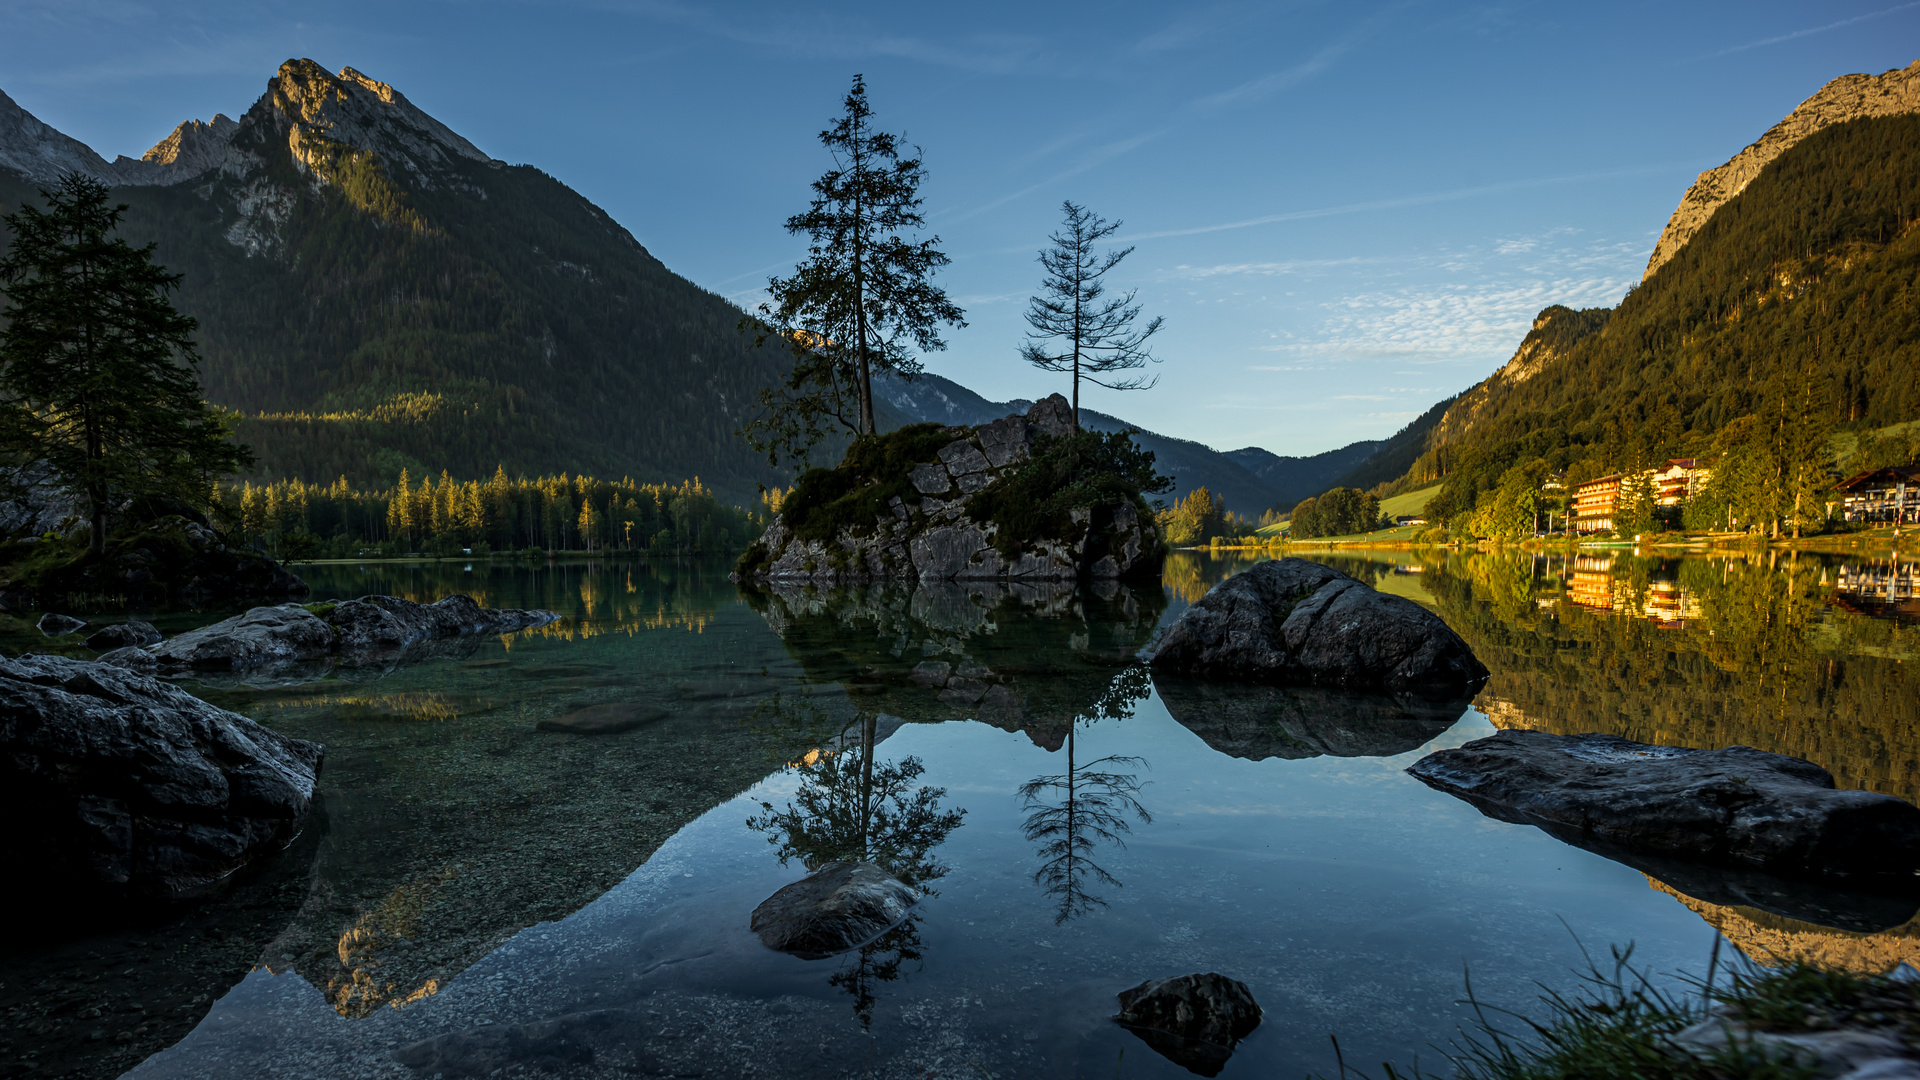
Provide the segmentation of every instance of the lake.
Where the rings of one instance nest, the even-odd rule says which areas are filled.
[[[418,663],[338,670],[317,681],[209,679],[184,683],[200,696],[327,747],[314,828],[200,908],[84,924],[43,912],[0,957],[0,1076],[279,1077],[554,1075],[1031,1077],[1191,1075],[1111,1020],[1116,993],[1149,978],[1214,970],[1248,983],[1266,1014],[1220,1076],[1335,1074],[1334,1035],[1349,1064],[1438,1064],[1478,1000],[1524,1010],[1544,985],[1571,989],[1588,955],[1631,944],[1635,964],[1669,979],[1704,972],[1718,935],[1754,959],[1795,954],[1869,971],[1920,961],[1913,909],[1878,898],[1761,890],[1731,874],[1629,866],[1485,815],[1403,773],[1420,756],[1510,727],[1607,732],[1679,746],[1752,745],[1817,761],[1843,785],[1920,799],[1920,696],[1908,677],[1920,624],[1912,561],[1754,554],[1664,559],[1619,551],[1580,555],[1391,552],[1314,558],[1437,610],[1494,673],[1475,699],[1445,707],[1308,690],[1252,697],[1222,687],[1154,684],[1133,654],[1244,559],[1176,552],[1159,587],[946,586],[742,594],[719,562],[326,564],[299,568],[319,599],[382,592],[424,601],[461,591],[490,606],[553,608],[563,621],[521,634],[470,640]],[[747,926],[754,906],[825,859],[864,854],[900,868],[931,893],[906,922],[856,952],[811,962],[765,949]],[[595,707],[637,722],[618,734],[581,735],[538,726]],[[46,647],[23,623],[0,626],[7,647]],[[213,612],[168,615],[169,632],[212,620]]]

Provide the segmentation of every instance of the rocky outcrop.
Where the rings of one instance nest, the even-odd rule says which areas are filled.
[[[1786,1011],[1776,1004],[1769,1015],[1746,1017],[1739,1001],[1721,1003],[1705,1019],[1675,1034],[1670,1043],[1675,1051],[1709,1062],[1723,1061],[1733,1054],[1761,1057],[1815,1077],[1839,1080],[1920,1080],[1920,1038],[1912,1027],[1920,1002],[1910,982],[1876,982],[1855,1000],[1810,1002],[1783,1025],[1779,1013]]]
[[[1806,761],[1738,745],[1710,751],[1654,746],[1606,735],[1564,736],[1528,731],[1507,731],[1428,756],[1407,770],[1430,786],[1468,800],[1489,816],[1571,834],[1662,857],[1707,862],[1791,877],[1837,878],[1869,884],[1909,885],[1920,866],[1920,808],[1892,796],[1857,790],[1837,791],[1827,770]]]
[[[851,950],[872,941],[901,921],[921,898],[920,892],[871,863],[830,862],[800,881],[785,886],[760,904],[752,914],[750,927],[767,947],[807,959],[821,959]]]
[[[370,595],[357,600],[254,608],[241,615],[188,632],[149,648],[120,650],[101,659],[133,667],[150,666],[165,671],[252,671],[295,663],[348,659],[405,649],[419,643],[482,633],[505,633],[553,622],[560,617],[549,610],[485,609],[464,594],[454,594],[428,605],[390,596]]]
[[[1259,1025],[1263,1013],[1246,984],[1214,973],[1200,973],[1148,981],[1119,994],[1120,1011],[1113,1019],[1133,1031],[1163,1056],[1202,1076],[1216,1076],[1223,1068],[1237,1043]]]
[[[1437,616],[1410,600],[1380,592],[1339,571],[1296,557],[1259,564],[1224,581],[1191,607],[1165,633],[1151,658],[1155,673],[1276,684],[1332,686],[1391,693],[1459,694],[1477,687],[1489,674],[1462,640]]]
[[[1669,220],[1651,256],[1642,280],[1649,278],[1691,239],[1720,206],[1738,196],[1766,165],[1799,142],[1823,128],[1851,120],[1920,112],[1920,60],[1903,69],[1892,69],[1878,76],[1851,74],[1832,80],[1724,165],[1700,174]]]
[[[219,709],[168,683],[107,664],[40,654],[0,660],[0,808],[5,809],[7,864],[17,882],[93,898],[114,894],[178,899],[219,880],[253,858],[280,849],[301,829],[307,817],[322,746],[278,735],[240,715]]]
[[[1467,695],[1436,699],[1416,694],[1389,695],[1313,687],[1290,687],[1224,682],[1157,674],[1153,686],[1172,717],[1218,752],[1247,760],[1312,758],[1318,756],[1357,757],[1390,756],[1410,752],[1429,742],[1457,723],[1472,699]]]
[[[894,497],[872,522],[848,524],[826,540],[800,538],[787,518],[779,514],[743,564],[742,578],[757,583],[832,585],[894,580],[930,582],[998,580],[1064,581],[1120,579],[1157,572],[1164,552],[1153,520],[1130,501],[1072,510],[1069,536],[1020,538],[1017,544],[1005,544],[998,524],[969,515],[971,500],[1029,460],[1035,437],[1071,432],[1071,409],[1058,393],[1035,404],[1024,416],[1009,416],[982,426],[946,428],[952,439],[929,460],[910,466],[906,494]]]
[[[299,598],[310,591],[304,581],[267,556],[230,546],[222,536],[204,524],[174,513],[145,524],[121,529],[109,535],[104,555],[80,554],[64,565],[52,566],[22,580],[4,583],[0,593],[8,607],[57,603],[74,594],[108,595],[200,605]]]

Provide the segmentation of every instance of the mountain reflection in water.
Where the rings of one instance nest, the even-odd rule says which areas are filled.
[[[190,687],[290,734],[328,743],[316,835],[288,876],[306,896],[286,924],[234,947],[266,959],[188,1039],[137,1069],[135,1077],[236,1076],[378,1072],[419,1039],[501,1047],[490,1068],[538,1064],[508,1044],[553,1048],[555,1032],[589,1031],[610,1072],[625,1053],[715,1075],[837,1075],[850,1066],[941,1076],[1104,1074],[1124,1048],[1127,1075],[1183,1076],[1109,1023],[1115,991],[1149,977],[1211,969],[1247,980],[1269,1014],[1222,1075],[1329,1073],[1325,1031],[1374,1060],[1405,1056],[1455,1031],[1461,958],[1512,1008],[1578,963],[1560,919],[1590,942],[1632,940],[1661,969],[1704,965],[1711,926],[1757,959],[1803,955],[1868,971],[1915,958],[1913,910],[1854,895],[1818,896],[1578,851],[1534,829],[1499,825],[1401,774],[1416,753],[1513,725],[1699,747],[1742,743],[1816,760],[1847,786],[1920,794],[1920,707],[1903,665],[1914,655],[1910,561],[1818,557],[1400,552],[1314,557],[1438,611],[1494,672],[1469,712],[1455,704],[1294,689],[1152,682],[1135,658],[1161,626],[1247,559],[1174,554],[1161,588],[970,585],[740,593],[717,562],[303,566],[318,598],[383,592],[426,601],[463,591],[495,606],[555,608],[564,624],[377,671],[322,673],[309,683]],[[889,936],[836,960],[808,962],[767,951],[746,929],[752,908],[831,849],[888,858],[939,891]],[[12,956],[0,968],[15,1031],[56,1030],[55,1004],[28,1000],[48,979]],[[539,721],[602,705],[660,717],[615,735],[540,732]],[[63,952],[61,978],[124,985],[131,962],[105,947],[97,972]],[[153,956],[185,955],[215,935],[142,927]],[[196,993],[134,984],[150,1014],[182,1015]],[[1110,820],[1080,817],[1097,794]]]

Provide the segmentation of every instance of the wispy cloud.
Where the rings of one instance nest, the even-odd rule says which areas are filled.
[[[1165,130],[1156,130],[1093,148],[1074,165],[1035,183],[972,208],[949,215],[934,215],[937,219],[951,223],[963,221],[992,211],[1002,206],[1104,164],[1164,135]]]
[[[1811,36],[1893,14],[1901,11],[1920,7],[1920,0],[1910,2],[1813,27],[1806,28],[1775,36],[1733,46],[1708,54],[1704,58],[1714,58]]]
[[[1303,82],[1328,70],[1357,45],[1409,4],[1403,2],[1390,5],[1365,19],[1300,63],[1251,79],[1227,90],[1201,97],[1194,103],[1202,108],[1211,109],[1260,99]]]
[[[936,40],[897,32],[867,20],[818,10],[789,9],[784,17],[768,18],[763,12],[747,18],[710,7],[659,0],[617,0],[586,5],[608,10],[619,10],[723,39],[821,59],[897,58],[976,72],[1005,73],[1020,69],[1041,57],[1042,40],[1034,35],[1010,33],[960,34]]]
[[[1135,233],[1115,238],[1117,243],[1172,237],[1191,236],[1285,222],[1424,205],[1471,198],[1517,190],[1560,184],[1576,183],[1666,171],[1668,166],[1651,165],[1589,173],[1515,180],[1461,189],[1272,214],[1233,222]]]

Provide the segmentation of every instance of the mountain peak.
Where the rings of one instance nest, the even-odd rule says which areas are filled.
[[[377,153],[391,168],[403,169],[430,186],[431,174],[454,157],[485,163],[494,160],[437,120],[416,107],[389,84],[379,82],[348,66],[335,75],[311,59],[288,60],[269,83],[266,95],[249,111],[249,120],[259,115],[288,130],[289,145],[303,161],[316,152],[316,139]]]
[[[16,103],[5,92],[0,92],[0,166],[18,173],[36,185],[56,184],[64,174],[71,172],[107,179],[113,176],[113,168],[89,147],[42,122]]]
[[[1720,167],[1701,173],[1672,215],[1651,256],[1642,280],[1649,278],[1687,243],[1719,207],[1740,194],[1767,164],[1805,138],[1826,127],[1863,117],[1878,117],[1920,112],[1920,59],[1903,69],[1892,69],[1879,76],[1852,74],[1833,79],[1755,141]]]

